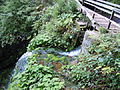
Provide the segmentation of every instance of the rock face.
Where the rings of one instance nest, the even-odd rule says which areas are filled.
[[[96,31],[86,31],[84,37],[81,47],[81,54],[84,53],[85,54],[89,54],[87,50],[87,49],[92,43],[96,42],[98,38],[100,35],[100,33]]]

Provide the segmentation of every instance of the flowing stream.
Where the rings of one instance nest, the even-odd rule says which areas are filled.
[[[68,56],[76,56],[80,54],[81,50],[80,46],[75,49],[69,52],[58,52],[58,54]]]
[[[25,53],[21,56],[16,64],[15,68],[16,68],[18,72],[20,72],[24,71],[25,67],[23,67],[27,64],[27,60],[28,56],[30,56],[35,53],[44,54],[48,53],[49,51],[42,50],[34,51],[34,50],[31,52],[27,52]],[[78,47],[73,50],[69,52],[62,52],[54,51],[51,53],[59,54],[57,55],[70,56],[71,57],[76,56],[80,54],[81,50],[80,46]]]
[[[9,75],[10,76],[6,78],[9,78],[5,81],[8,81],[4,83],[6,85],[2,85],[2,89],[0,86],[0,90],[6,90],[7,87],[9,83],[11,77],[15,74],[19,72],[23,72],[25,69],[25,67],[27,63],[27,58],[33,54],[37,53],[40,54],[44,54],[51,53],[57,55],[64,56],[68,57],[66,56],[70,57],[68,56],[73,57],[79,55],[81,50],[79,45],[79,47],[78,47],[73,50],[69,52],[65,52],[53,51],[48,50],[50,51],[46,50],[42,49],[44,50],[38,50],[36,51],[32,50],[34,51],[24,53],[18,60],[18,61],[13,69],[12,67],[10,71],[8,71]]]

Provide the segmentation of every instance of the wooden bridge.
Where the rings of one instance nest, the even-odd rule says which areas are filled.
[[[78,10],[88,17],[91,21],[92,25],[95,29],[100,29],[98,28],[103,27],[109,30],[109,31],[116,32],[120,32],[120,5],[114,4],[101,0],[74,0],[77,2]]]

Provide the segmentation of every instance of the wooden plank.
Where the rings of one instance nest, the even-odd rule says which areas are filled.
[[[113,9],[116,13],[120,14],[120,9],[115,8]]]
[[[87,8],[87,10],[90,10],[87,12],[95,13],[96,16],[94,17],[94,21],[96,21],[96,24],[98,22],[96,18],[97,17],[101,17],[102,19],[103,17],[104,23],[106,19],[106,22],[110,22],[109,21],[117,27],[120,28],[120,25],[113,21],[108,19],[108,18],[105,17],[91,10]],[[103,22],[102,21],[102,23],[103,23]]]
[[[120,9],[115,8],[107,5],[96,2],[92,0],[85,0],[87,1],[83,3],[89,2],[86,4],[90,3],[90,5],[94,6],[95,7],[99,7],[99,9],[101,9],[107,13],[110,13],[106,11],[108,11],[112,11],[113,10],[117,13],[120,13],[119,10],[120,12]],[[93,5],[93,4],[94,4],[95,5]],[[105,9],[103,9],[103,8],[104,8]]]
[[[115,22],[111,20],[110,21],[110,22],[119,28],[120,31],[120,25]]]

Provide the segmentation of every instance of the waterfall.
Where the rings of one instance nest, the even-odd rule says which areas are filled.
[[[16,64],[15,69],[17,69],[18,72],[20,72],[24,71],[25,67],[23,67],[27,64],[27,60],[28,56],[30,56],[34,53],[30,52],[27,52],[25,53],[21,56]],[[16,72],[15,71],[15,73],[16,73]]]
[[[75,56],[79,55],[81,51],[81,47],[80,46],[78,47],[73,50],[69,52],[58,52],[58,54],[66,56]]]
[[[23,72],[25,69],[25,65],[27,64],[27,60],[28,56],[30,56],[35,53],[41,54],[45,54],[50,51],[40,50],[34,51],[34,50],[31,52],[27,52],[25,53],[21,56],[16,64],[14,71],[14,73],[21,72]],[[59,52],[55,51],[53,52],[59,54],[57,55],[71,56],[76,56],[80,54],[81,50],[80,46],[78,47],[73,50],[69,52]]]

